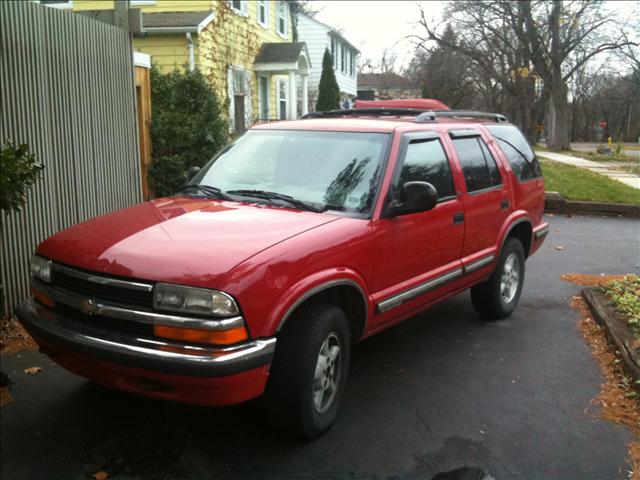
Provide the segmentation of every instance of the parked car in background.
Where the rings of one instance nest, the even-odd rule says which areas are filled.
[[[317,437],[334,422],[347,382],[352,344],[469,288],[474,308],[486,319],[501,319],[513,313],[523,290],[525,260],[539,248],[550,228],[543,220],[544,187],[536,157],[519,130],[499,114],[424,109],[424,102],[393,108],[370,108],[316,113],[299,120],[258,125],[232,143],[195,175],[183,192],[89,220],[50,237],[39,246],[31,262],[33,296],[18,308],[18,317],[45,352],[66,369],[116,389],[157,398],[206,405],[229,405],[263,395],[271,423],[307,438]]]

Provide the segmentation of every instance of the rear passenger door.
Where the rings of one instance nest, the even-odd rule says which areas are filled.
[[[462,253],[463,264],[468,271],[478,270],[492,264],[497,257],[497,245],[499,231],[510,210],[508,190],[505,185],[503,174],[490,150],[478,130],[470,129],[468,130],[451,130],[449,133],[463,173],[466,189],[463,196],[465,232]]]

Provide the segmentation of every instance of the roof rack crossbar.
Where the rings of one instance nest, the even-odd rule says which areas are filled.
[[[304,115],[300,119],[329,118],[359,116],[375,116],[414,117],[415,123],[423,123],[432,122],[439,118],[476,118],[493,120],[498,123],[508,122],[507,118],[501,114],[472,111],[458,110],[428,110],[409,108],[381,108],[370,108],[352,109],[311,112]]]

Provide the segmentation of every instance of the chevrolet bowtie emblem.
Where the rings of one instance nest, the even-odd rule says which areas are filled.
[[[97,313],[98,309],[98,305],[97,305],[90,300],[86,299],[85,299],[80,302],[79,307],[80,311],[85,314],[90,315]]]

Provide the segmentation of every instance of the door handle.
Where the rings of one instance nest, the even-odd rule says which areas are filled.
[[[458,212],[453,215],[453,222],[454,224],[458,224],[463,223],[464,219],[464,213],[462,212]]]
[[[505,199],[501,201],[500,206],[501,210],[505,210],[508,209],[509,204],[509,200],[507,199]]]

